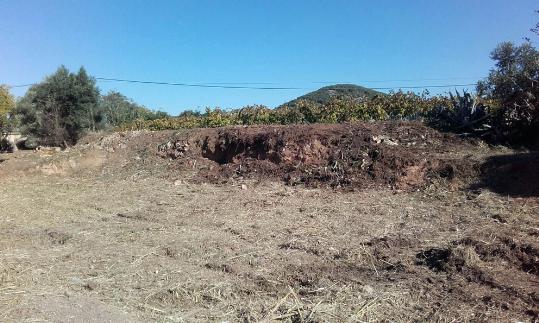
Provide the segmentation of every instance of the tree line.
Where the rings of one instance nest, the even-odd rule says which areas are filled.
[[[122,124],[138,120],[150,120],[170,117],[167,113],[159,111],[153,111],[136,103],[115,90],[102,96],[94,80],[82,66],[76,73],[71,72],[64,66],[60,66],[55,73],[47,77],[41,82],[31,86],[23,97],[16,101],[5,86],[0,87],[0,127],[4,133],[17,130],[26,135],[37,139],[40,145],[63,146],[75,144],[85,131],[97,131],[116,127]]]

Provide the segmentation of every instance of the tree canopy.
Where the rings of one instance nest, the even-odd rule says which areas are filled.
[[[116,91],[110,91],[109,93],[101,98],[100,105],[100,112],[103,117],[103,123],[109,126],[118,126],[136,120],[153,120],[155,119],[169,117],[167,113],[159,111],[153,111],[136,103],[122,94]]]
[[[519,46],[509,42],[499,44],[491,54],[491,58],[496,62],[495,67],[490,73],[486,80],[479,82],[478,87],[479,93],[497,101],[499,106],[497,118],[498,118],[498,125],[503,131],[512,133],[516,131],[524,135],[539,123],[539,52],[529,41]]]
[[[77,73],[72,73],[62,65],[54,74],[46,77],[44,81],[31,87],[19,102],[16,111],[21,121],[21,130],[26,133],[38,137],[45,144],[55,145],[72,144],[76,142],[84,129],[95,129],[96,122],[102,118],[98,114],[99,91],[95,84],[95,80],[88,75],[82,66]]]
[[[15,100],[13,96],[10,92],[8,87],[4,85],[0,85],[0,131],[9,131],[10,126],[10,122],[12,111],[15,106]]]

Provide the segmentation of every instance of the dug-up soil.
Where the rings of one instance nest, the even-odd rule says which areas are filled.
[[[538,152],[518,151],[435,131],[416,123],[393,123],[240,127],[154,132],[130,132],[88,135],[76,146],[63,151],[48,149],[0,155],[0,322],[256,322],[479,321],[536,322],[539,318],[539,156]]]
[[[199,164],[207,167],[200,173],[208,179],[219,182],[224,178],[242,177],[280,179],[289,185],[303,184],[307,186],[327,186],[335,188],[367,188],[375,186],[385,186],[402,190],[411,190],[423,187],[436,179],[442,178],[450,181],[459,178],[467,178],[476,171],[474,162],[470,160],[470,156],[462,155],[462,149],[473,145],[452,135],[445,135],[426,127],[411,123],[375,123],[369,124],[320,125],[302,126],[271,126],[240,128],[206,129],[177,134],[174,138],[159,147],[161,156],[176,160],[182,165],[186,163],[192,165]]]

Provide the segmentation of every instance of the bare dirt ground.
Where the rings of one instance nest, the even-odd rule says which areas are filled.
[[[539,310],[539,188],[537,167],[539,156],[532,152],[517,153],[502,147],[490,147],[409,123],[206,129],[179,132],[133,132],[89,135],[77,146],[62,152],[51,150],[0,155],[0,322],[38,321],[69,322],[243,322],[274,321],[299,322],[392,321],[537,321]]]

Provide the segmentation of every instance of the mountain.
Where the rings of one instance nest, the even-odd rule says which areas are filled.
[[[379,95],[385,95],[384,93],[373,90],[360,86],[352,84],[337,84],[334,85],[323,87],[315,91],[306,94],[284,104],[282,105],[293,105],[300,100],[307,100],[319,103],[324,104],[328,103],[332,97],[339,96],[345,96],[353,98],[360,98],[365,97],[370,98]]]

